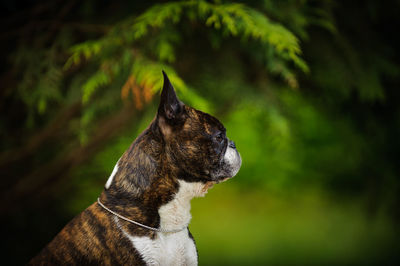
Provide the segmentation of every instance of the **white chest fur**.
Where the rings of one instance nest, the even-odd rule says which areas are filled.
[[[197,252],[194,242],[189,236],[187,228],[177,233],[157,233],[157,237],[153,240],[148,237],[138,237],[130,235],[119,226],[118,218],[115,216],[115,221],[126,237],[131,241],[133,245],[141,255],[147,265],[198,265]],[[175,230],[187,227],[191,219],[190,210],[190,200],[194,197],[204,196],[205,192],[203,183],[190,183],[183,181],[179,181],[180,187],[178,192],[172,201],[160,207],[159,211],[160,219],[160,228],[167,230]]]
[[[193,240],[189,238],[187,229],[177,233],[157,233],[157,237],[153,240],[147,237],[137,237],[126,235],[140,254],[147,265],[166,265],[170,266],[181,265],[197,265],[197,252]]]

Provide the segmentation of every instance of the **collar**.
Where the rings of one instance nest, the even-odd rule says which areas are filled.
[[[135,221],[129,219],[115,212],[108,208],[102,203],[101,203],[99,198],[98,197],[97,202],[101,207],[109,212],[114,215],[126,221],[136,225],[153,231],[165,233],[176,233],[184,230],[188,227],[184,227],[180,229],[172,230],[167,230],[160,228],[156,228],[145,225]]]

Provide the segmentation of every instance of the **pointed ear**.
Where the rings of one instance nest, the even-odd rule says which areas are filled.
[[[161,95],[161,99],[160,104],[158,110],[158,116],[162,116],[171,122],[180,118],[183,111],[183,104],[177,97],[174,89],[171,83],[170,82],[168,77],[164,71],[162,71],[164,78],[164,82],[163,89]]]

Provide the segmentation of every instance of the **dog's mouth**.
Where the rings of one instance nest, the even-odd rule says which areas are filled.
[[[227,181],[227,180],[233,178],[231,177],[224,177],[219,180],[215,181],[209,181],[205,183],[203,187],[202,191],[205,195],[207,193],[209,189],[213,188],[214,185]]]
[[[201,191],[206,192],[213,187],[216,183],[215,181],[209,181],[205,183],[203,187],[203,190]]]
[[[225,181],[234,177],[238,172],[241,166],[242,161],[240,155],[235,146],[233,142],[226,148],[226,149],[217,167],[211,171],[211,175],[210,176],[212,180],[208,181],[213,183],[209,185],[204,189],[209,189],[214,185]]]
[[[215,181],[209,181],[204,184],[202,189],[201,190],[201,195],[200,195],[201,197],[205,196],[206,193],[207,195],[208,190],[212,188],[216,183]]]
[[[227,181],[227,180],[233,178],[231,177],[224,177],[220,179],[215,182],[214,184],[217,184]]]
[[[226,177],[231,178],[235,176],[238,172],[241,166],[242,161],[240,155],[235,146],[229,146],[226,151],[224,157],[224,165],[226,173]]]

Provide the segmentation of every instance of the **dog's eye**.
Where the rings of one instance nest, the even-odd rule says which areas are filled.
[[[223,133],[221,132],[216,135],[215,139],[218,143],[222,143],[224,140],[225,139]]]

